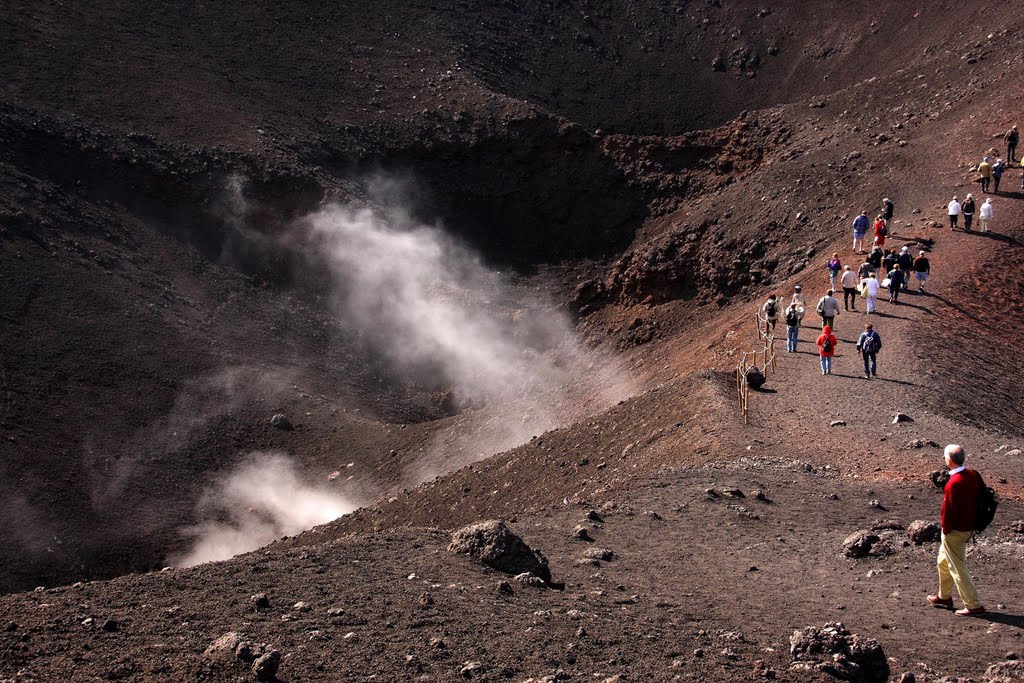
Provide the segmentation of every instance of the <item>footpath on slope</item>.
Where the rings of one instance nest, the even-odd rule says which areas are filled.
[[[814,307],[829,285],[822,267],[820,281],[804,282],[808,305],[796,354],[785,352],[785,323],[780,321],[776,334],[777,371],[769,374],[765,392],[751,392],[751,423],[767,442],[784,443],[807,461],[835,466],[855,477],[921,480],[942,465],[941,448],[910,446],[914,440],[965,444],[972,465],[982,470],[1003,496],[1022,497],[1024,482],[1018,464],[999,457],[999,446],[1019,447],[1012,423],[1002,425],[1007,433],[961,422],[949,413],[980,398],[961,386],[977,374],[978,367],[1002,363],[1008,359],[977,357],[980,350],[963,344],[966,337],[991,334],[986,321],[956,316],[964,299],[971,299],[1003,321],[1012,305],[1004,300],[1005,291],[984,290],[972,285],[973,273],[993,262],[1003,262],[1018,280],[1021,276],[1014,268],[1024,250],[1018,236],[1024,235],[1024,222],[1017,211],[1024,202],[1024,194],[1004,193],[999,198],[1003,216],[992,233],[950,231],[948,225],[901,227],[887,245],[918,247],[915,237],[934,241],[927,253],[933,273],[923,294],[903,290],[898,304],[888,303],[885,289],[879,297],[878,312],[867,316],[864,299],[857,299],[857,311],[842,311],[835,321],[834,332],[838,340],[832,375],[822,376],[815,342],[822,329]],[[868,321],[881,336],[884,346],[878,354],[878,378],[865,380],[862,357],[854,346]],[[851,254],[849,243],[835,246],[844,262],[858,265],[863,256]],[[897,411],[910,415],[912,422],[893,424]],[[784,306],[792,290],[778,289]],[[1012,295],[1013,278],[1004,282]]]

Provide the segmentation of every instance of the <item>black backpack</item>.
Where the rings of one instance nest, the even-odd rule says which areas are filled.
[[[984,531],[992,522],[998,506],[998,501],[994,489],[987,486],[979,472],[975,471],[979,482],[979,491],[977,503],[976,520],[975,526],[979,533]]]
[[[832,347],[831,338],[826,338],[823,343],[822,347],[823,353],[829,353],[833,351]]]
[[[773,301],[768,301],[767,306],[766,312],[768,318],[774,318],[776,315],[776,303]]]
[[[788,314],[787,312],[786,321],[787,325],[791,327],[796,327],[799,322],[799,316],[795,310],[791,310]]]

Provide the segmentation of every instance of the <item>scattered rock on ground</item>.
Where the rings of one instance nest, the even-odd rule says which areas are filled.
[[[552,581],[547,559],[538,551],[532,549],[501,520],[491,520],[466,526],[454,532],[448,551],[468,555],[489,567],[511,574],[530,572],[546,582]]]
[[[595,559],[603,561],[610,561],[615,557],[615,553],[611,550],[606,548],[588,548],[584,553],[584,558]]]
[[[530,572],[524,572],[515,576],[513,580],[521,585],[540,588],[546,587],[547,584],[541,578]]]
[[[862,558],[867,556],[870,552],[873,545],[881,539],[878,535],[868,530],[858,530],[849,535],[843,542],[846,557]]]
[[[261,655],[254,660],[252,664],[252,671],[259,681],[274,681],[280,666],[281,660],[281,656],[279,652],[274,649]]]
[[[283,414],[278,413],[271,418],[270,422],[273,427],[283,430],[289,431],[293,429],[293,426],[289,419]]]
[[[790,639],[790,653],[793,659],[792,668],[824,673],[846,681],[869,683],[882,683],[889,680],[890,671],[887,659],[881,646],[877,641],[850,633],[841,622],[827,623],[822,627],[808,627],[794,632]]]
[[[939,541],[941,536],[941,527],[936,523],[923,520],[916,520],[908,527],[907,534],[910,540],[918,545]]]
[[[572,538],[579,540],[587,541],[592,540],[586,527],[582,525],[577,525],[573,530],[571,534]]]
[[[255,607],[259,609],[268,608],[270,605],[269,599],[266,593],[260,593],[255,594],[250,597],[250,601],[254,604]]]
[[[901,412],[898,412],[894,415],[892,423],[894,424],[901,423],[907,423],[914,422],[913,418],[906,414]]]
[[[835,420],[831,421],[829,426],[831,427],[835,427],[846,426],[846,422],[843,420]]]
[[[999,662],[991,665],[985,671],[984,683],[1017,683],[1024,680],[1024,661],[1016,660]]]
[[[929,475],[929,477],[935,487],[940,488],[944,488],[950,477],[948,469],[943,468],[943,469],[932,471]]]
[[[926,447],[938,448],[939,444],[932,440],[928,440],[917,438],[908,442],[906,446],[909,449],[918,449]]]
[[[1013,449],[1008,451],[1003,454],[1008,457],[1018,457],[1022,455],[1021,449]]]

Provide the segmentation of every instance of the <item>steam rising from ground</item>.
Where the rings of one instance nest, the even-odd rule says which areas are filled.
[[[472,424],[458,435],[439,436],[434,450],[444,450],[409,476],[414,483],[519,444],[540,433],[612,404],[631,391],[615,361],[581,345],[566,313],[532,289],[513,286],[508,279],[484,266],[479,257],[437,228],[416,223],[400,210],[381,212],[329,204],[306,220],[336,282],[338,314],[362,331],[399,370],[429,384],[450,388],[458,408],[485,408],[467,417]]]
[[[329,204],[298,222],[282,249],[301,243],[311,264],[326,268],[332,279],[332,298],[338,317],[360,334],[379,356],[389,361],[398,375],[422,387],[448,393],[454,406],[465,410],[449,428],[439,432],[423,457],[406,474],[407,481],[387,485],[414,484],[522,443],[543,432],[600,410],[631,394],[633,388],[614,360],[582,345],[566,313],[532,289],[516,285],[484,265],[479,257],[434,226],[419,224],[401,209],[377,210]],[[260,455],[227,478],[205,498],[198,512],[207,521],[188,531],[197,539],[193,549],[176,563],[187,565],[226,558],[333,519],[354,509],[346,499],[300,482],[290,461],[281,455]],[[247,213],[237,181],[230,187],[231,211],[242,218]],[[392,183],[377,186],[393,198],[402,194]]]
[[[281,453],[255,453],[229,476],[207,492],[200,502],[197,511],[200,517],[211,519],[185,531],[187,535],[195,537],[196,541],[187,553],[171,560],[172,564],[185,567],[207,562],[222,560],[263,546],[282,536],[294,534],[333,520],[354,510],[356,506],[335,492],[306,483],[297,475],[293,461]]]

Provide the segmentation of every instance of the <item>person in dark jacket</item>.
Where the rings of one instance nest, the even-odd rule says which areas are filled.
[[[884,255],[884,250],[880,247],[875,247],[868,256],[868,260],[872,265],[877,276],[878,271],[882,266]]]
[[[962,212],[964,219],[964,228],[966,232],[970,232],[976,208],[975,200],[973,198],[972,194],[968,193],[964,202],[962,205]]]
[[[1000,181],[1006,167],[1002,159],[997,159],[992,168],[993,192],[998,195],[999,189]]]
[[[876,272],[878,270],[869,259],[860,265],[858,270],[858,274],[862,279],[867,277],[871,274]]]
[[[859,337],[855,348],[862,354],[864,365],[865,375],[865,379],[869,379],[873,376],[877,376],[876,369],[877,369],[876,354],[881,348],[882,343],[879,334],[873,330],[873,325],[869,323],[865,325],[865,330]]]
[[[854,219],[853,226],[853,252],[863,254],[863,240],[870,226],[870,222],[866,212],[862,212]]]
[[[914,273],[919,285],[918,291],[924,293],[924,285],[930,274],[930,261],[925,257],[925,253],[922,249],[919,253],[918,257],[914,262]]]
[[[889,288],[889,303],[898,304],[899,293],[903,287],[904,277],[898,262],[887,274],[889,281],[888,290]]]
[[[910,282],[910,277],[914,261],[913,255],[912,257],[907,246],[903,246],[897,258],[897,264],[899,265],[904,277],[903,288],[909,288]]]
[[[965,452],[962,446],[952,443],[945,448],[944,455],[945,464],[950,471],[950,478],[945,486],[941,512],[941,544],[937,562],[939,578],[939,593],[927,596],[929,603],[938,608],[953,609],[952,590],[955,586],[965,607],[954,613],[959,616],[976,616],[986,613],[966,565],[966,546],[976,533],[976,517],[978,502],[981,491],[981,481],[977,472],[965,468]]]
[[[882,267],[885,273],[891,271],[898,261],[898,257],[894,249],[890,249],[885,255],[882,261]]]
[[[1019,140],[1019,132],[1018,128],[1015,124],[1004,136],[1004,141],[1006,142],[1007,146],[1008,159],[1011,164],[1015,162],[1015,155]]]

